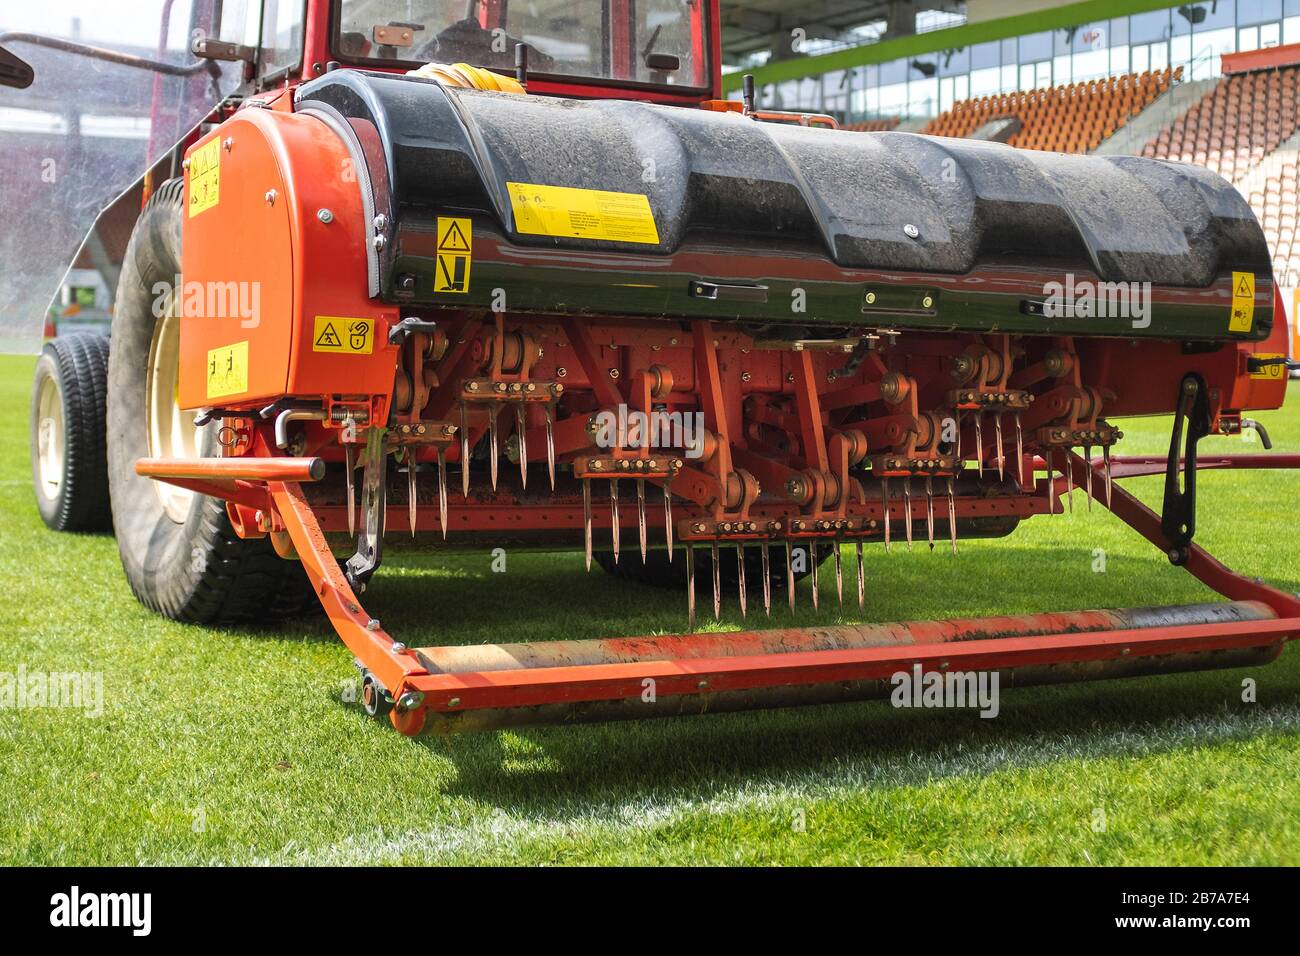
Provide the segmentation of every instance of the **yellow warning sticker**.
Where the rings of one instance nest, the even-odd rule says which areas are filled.
[[[467,293],[469,288],[472,253],[472,224],[469,218],[437,217],[437,244],[434,292],[453,293]]]
[[[313,343],[312,350],[318,352],[356,354],[369,354],[373,353],[375,324],[373,320],[330,316],[316,316],[314,322]]]
[[[248,391],[248,341],[244,341],[208,350],[207,357],[206,395],[209,399],[237,394]]]
[[[1231,315],[1229,325],[1229,332],[1248,332],[1252,329],[1255,300],[1255,278],[1254,273],[1232,272],[1233,291]]]
[[[1251,357],[1257,360],[1266,360],[1275,359],[1282,360],[1277,364],[1266,366],[1250,373],[1250,378],[1255,379],[1280,381],[1285,379],[1287,375],[1287,370],[1285,362],[1286,356],[1280,353],[1257,353]]]
[[[579,238],[658,245],[660,239],[647,195],[509,182],[507,186],[514,214],[516,232],[536,235]]]
[[[189,158],[189,216],[193,217],[219,204],[220,170],[220,136],[215,136],[207,143],[193,151]]]

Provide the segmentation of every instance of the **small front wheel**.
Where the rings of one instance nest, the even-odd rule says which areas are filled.
[[[368,669],[363,673],[361,691],[361,703],[363,711],[370,717],[381,718],[385,716],[393,709],[394,701],[391,694]]]
[[[105,445],[108,338],[93,332],[77,332],[50,340],[44,347],[37,364],[33,387],[30,442],[34,489],[38,510],[45,525],[56,531],[84,532],[107,530],[111,525]]]

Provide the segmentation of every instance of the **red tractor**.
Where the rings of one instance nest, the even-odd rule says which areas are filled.
[[[1245,200],[1224,180],[1200,168],[1137,158],[1049,154],[972,141],[836,130],[833,117],[769,113],[721,96],[718,0],[321,0],[233,4],[197,0],[181,25],[169,2],[153,56],[17,31],[0,36],[7,83],[41,91],[42,67],[57,55],[150,79],[137,93],[151,163],[176,141],[175,177],[150,187],[121,269],[111,343],[54,339],[39,369],[33,419],[37,498],[51,527],[89,527],[111,515],[128,581],[142,603],[176,620],[262,620],[319,602],[363,669],[365,706],[410,734],[531,722],[654,716],[881,696],[896,671],[1002,671],[1023,684],[1268,662],[1300,628],[1300,599],[1228,571],[1194,543],[1197,465],[1300,467],[1298,456],[1197,460],[1198,439],[1255,427],[1245,413],[1282,404],[1287,334],[1263,233]],[[696,587],[758,616],[810,577],[813,605],[823,599],[820,565],[865,608],[864,547],[959,550],[964,538],[1008,535],[1023,519],[1073,508],[1076,492],[1112,511],[1230,603],[988,619],[694,634]],[[685,591],[689,626],[680,637],[411,648],[361,605],[388,535],[410,535],[429,548],[577,545],[609,573]],[[1175,414],[1168,457],[1120,457],[1118,416]],[[1114,482],[1141,473],[1167,476],[1159,516]],[[85,165],[85,188],[124,189]]]

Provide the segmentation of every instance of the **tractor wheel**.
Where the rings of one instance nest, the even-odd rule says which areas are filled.
[[[91,332],[77,332],[49,341],[44,347],[37,364],[33,389],[30,442],[34,485],[38,509],[44,523],[53,530],[79,532],[102,531],[111,527],[105,451],[106,387],[109,344],[107,337]]]
[[[648,551],[644,565],[637,549],[622,548],[619,564],[615,564],[612,551],[595,551],[592,558],[608,573],[618,578],[657,587],[684,590],[687,584],[685,558],[678,543],[671,564],[667,559],[667,552],[662,549]],[[720,545],[719,582],[724,591],[737,592],[738,566],[734,546]],[[773,590],[783,592],[787,584],[785,545],[774,545],[770,549],[770,574]],[[760,549],[756,544],[745,548],[747,590],[752,594],[761,587],[762,566]],[[705,545],[695,548],[696,572],[696,587],[711,587],[712,575],[711,549]],[[811,573],[811,563],[805,559],[800,565],[796,554],[795,581],[799,581]],[[831,555],[830,546],[824,545],[818,549],[818,563],[825,562]]]
[[[231,526],[223,501],[136,475],[134,463],[144,457],[193,458],[217,453],[213,424],[196,429],[193,412],[181,411],[176,401],[180,351],[180,318],[174,286],[181,271],[182,181],[176,178],[159,187],[137,221],[123,262],[108,364],[108,476],[113,522],[128,584],[142,604],[172,619],[200,623],[260,621],[298,613],[315,601],[302,565],[278,557],[269,539],[240,539]]]

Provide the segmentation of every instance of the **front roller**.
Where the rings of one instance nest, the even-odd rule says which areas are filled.
[[[404,732],[456,733],[525,725],[649,718],[887,698],[894,692],[894,675],[919,670],[965,686],[969,674],[999,672],[999,687],[1071,682],[1267,664],[1277,657],[1285,640],[1300,628],[1297,620],[1280,621],[1271,607],[1257,601],[1219,604],[925,622],[915,622],[682,636],[428,648],[416,652],[429,675],[412,678],[409,686],[423,697],[419,711],[394,720]]]

